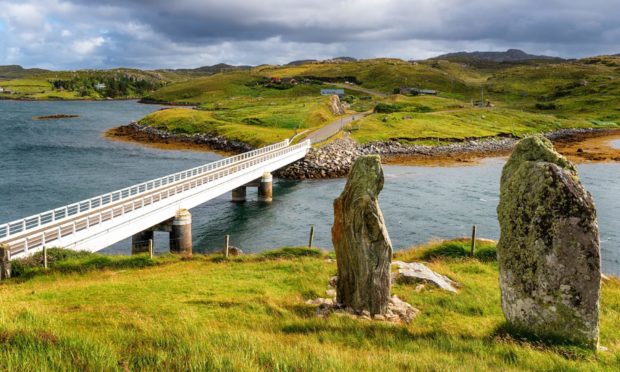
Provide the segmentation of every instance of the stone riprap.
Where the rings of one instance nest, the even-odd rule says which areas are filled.
[[[336,255],[338,271],[337,292],[337,302],[346,308],[351,308],[357,312],[368,311],[371,315],[387,313],[390,296],[391,279],[390,270],[392,247],[378,201],[378,196],[383,187],[384,177],[379,156],[362,156],[357,159],[350,172],[343,192],[334,202],[334,223],[332,229],[332,240]]]
[[[508,322],[516,327],[543,337],[557,337],[574,342],[595,346],[598,341],[599,303],[601,272],[599,234],[595,207],[591,196],[580,183],[575,167],[566,159],[555,151],[550,141],[542,137],[529,137],[518,143],[503,170],[498,211],[501,233],[497,248],[500,277],[502,308]]]
[[[442,142],[453,142],[437,146],[419,145],[407,145],[394,140],[376,142],[360,145],[346,135],[342,138],[337,139],[319,147],[310,149],[306,157],[274,172],[274,176],[287,179],[320,179],[344,177],[348,174],[356,158],[363,155],[402,156],[418,156],[431,158],[437,156],[451,156],[458,154],[500,153],[511,150],[519,140],[509,136],[500,137],[461,139],[443,139]],[[207,146],[212,149],[230,152],[246,152],[255,148],[245,142],[229,140],[225,137],[207,133],[200,133],[191,135],[174,133],[133,122],[127,125],[116,128],[112,134],[114,136],[128,137],[138,141],[169,143],[174,142],[188,143]],[[574,129],[561,129],[544,135],[548,138],[554,140],[569,138],[576,135],[583,135],[608,132],[606,129],[578,128]]]

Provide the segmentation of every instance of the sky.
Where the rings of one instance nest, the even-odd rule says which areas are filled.
[[[238,65],[282,64],[301,59],[324,59],[341,56],[360,58],[389,57],[407,59],[424,59],[445,53],[459,51],[498,51],[516,47],[529,53],[574,58],[596,55],[620,53],[620,0],[309,0],[98,0],[0,0],[0,65],[19,64],[25,67],[61,69],[132,67],[148,69],[165,68],[192,68],[219,63]]]

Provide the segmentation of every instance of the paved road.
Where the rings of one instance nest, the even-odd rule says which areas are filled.
[[[345,125],[353,121],[360,119],[367,114],[365,113],[360,113],[348,116],[344,116],[335,121],[332,122],[309,134],[306,138],[310,140],[313,144],[324,141],[338,133]]]

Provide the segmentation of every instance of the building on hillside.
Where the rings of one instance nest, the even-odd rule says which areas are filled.
[[[338,98],[343,98],[345,94],[344,89],[321,89],[321,90],[320,94],[323,96],[327,96],[336,95],[340,97]]]
[[[94,86],[95,89],[97,90],[101,90],[106,88],[106,85],[102,83],[96,83]]]
[[[439,93],[436,90],[424,89],[409,87],[399,87],[398,90],[399,94],[408,95],[435,95],[435,96]]]
[[[0,87],[0,93],[3,93],[4,92],[4,88],[2,87]]]

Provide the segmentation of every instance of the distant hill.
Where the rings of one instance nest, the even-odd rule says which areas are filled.
[[[304,59],[302,60],[298,60],[292,61],[286,64],[286,66],[298,66],[310,63],[318,62],[318,60],[314,59]]]
[[[356,58],[344,56],[340,56],[342,57],[337,57],[325,60],[320,61],[316,59],[307,59],[292,61],[285,65],[286,66],[299,66],[307,64],[320,62],[323,63],[327,63],[350,62],[355,62],[359,61]]]
[[[192,69],[178,69],[156,70],[157,71],[165,71],[184,74],[201,75],[212,75],[217,73],[234,71],[241,70],[246,70],[252,68],[252,66],[242,65],[236,66],[223,63],[213,65],[209,66],[204,66]]]
[[[19,65],[6,65],[4,66],[0,66],[0,79],[13,79],[22,77],[31,74],[36,74],[46,72],[49,70],[40,69],[36,68],[26,69]]]
[[[438,56],[430,59],[464,60],[479,60],[497,62],[516,62],[536,60],[551,60],[562,61],[562,58],[542,55],[532,55],[518,49],[509,49],[504,52],[481,51],[469,52],[462,52],[450,53]]]
[[[333,58],[332,57],[331,61],[350,62],[356,62],[357,60],[356,58],[344,56],[339,57]]]

